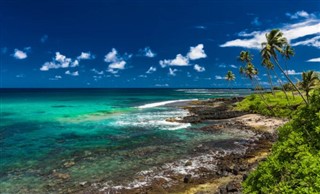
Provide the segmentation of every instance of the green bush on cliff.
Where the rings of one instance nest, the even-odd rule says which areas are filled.
[[[262,96],[258,94],[253,94],[245,98],[245,99],[238,103],[236,108],[237,110],[248,111],[255,113],[258,113],[269,116],[286,117],[291,117],[297,109],[301,108],[304,104],[302,98],[299,96],[292,96],[292,93],[288,93],[289,102],[288,102],[284,93],[282,92],[277,92],[276,91],[275,96],[270,93],[264,93],[262,98]]]
[[[311,103],[297,112],[291,121],[279,129],[279,138],[277,143],[273,146],[271,154],[265,162],[260,163],[257,169],[251,173],[243,184],[244,189],[244,193],[294,193],[320,193],[320,90],[315,91],[311,99]]]

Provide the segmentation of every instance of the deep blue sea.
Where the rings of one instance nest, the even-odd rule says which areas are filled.
[[[188,123],[179,123],[167,122],[166,119],[186,116],[189,112],[172,105],[173,102],[197,99],[204,99],[248,94],[248,90],[236,90],[234,94],[230,90],[220,89],[0,89],[0,95],[1,99],[0,104],[1,115],[0,130],[0,145],[1,149],[0,162],[0,185],[1,193],[46,193],[59,186],[66,187],[76,185],[82,182],[112,182],[117,184],[130,179],[134,174],[152,167],[183,158],[187,158],[190,151],[200,143],[230,138],[229,134],[218,134],[214,135],[202,131],[190,130],[190,128],[199,127]],[[57,173],[68,175],[70,177],[63,179],[57,177]]]

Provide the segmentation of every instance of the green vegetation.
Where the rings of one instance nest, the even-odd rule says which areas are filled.
[[[262,114],[263,115],[280,117],[291,118],[297,110],[305,105],[303,102],[302,98],[299,96],[294,97],[292,94],[287,94],[290,101],[290,105],[288,102],[283,92],[275,92],[275,96],[270,93],[264,94],[264,98],[265,102],[262,101],[261,96],[257,94],[253,94],[245,98],[245,99],[238,103],[236,109],[239,110],[245,111]]]
[[[258,169],[252,172],[243,184],[244,188],[244,193],[266,193],[270,194],[277,193],[320,193],[320,111],[320,90],[315,90],[310,99],[310,104],[305,105],[301,109],[297,111],[292,120],[279,129],[279,138],[277,143],[273,146],[271,155],[267,159],[267,160],[259,164]]]
[[[292,120],[279,129],[279,138],[277,143],[273,146],[271,154],[266,161],[261,163],[255,171],[251,173],[247,179],[243,184],[244,189],[244,193],[263,193],[267,194],[284,193],[320,193],[320,88],[319,73],[313,71],[303,72],[301,81],[296,84],[290,79],[288,71],[287,62],[295,53],[280,30],[275,29],[266,34],[266,42],[262,43],[262,48],[260,52],[262,60],[261,65],[266,68],[268,77],[270,84],[272,93],[263,93],[263,89],[259,82],[258,71],[252,63],[253,57],[249,51],[241,51],[238,59],[246,65],[239,68],[240,74],[250,79],[254,88],[261,88],[261,91],[255,90],[256,93],[249,96],[237,104],[236,110],[247,111],[264,115],[288,118]],[[275,65],[289,82],[284,84],[281,78],[275,70]],[[278,79],[279,86],[273,86],[271,73],[274,73]],[[279,54],[284,58],[286,66],[286,70],[280,65],[278,55]],[[284,92],[277,92],[273,89],[280,89]],[[286,92],[291,90],[291,95]]]

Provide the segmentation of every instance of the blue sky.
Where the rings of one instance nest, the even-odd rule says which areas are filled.
[[[267,86],[267,79],[264,69],[260,66],[261,60],[259,56],[260,43],[264,41],[264,34],[274,28],[278,28],[282,30],[295,50],[296,54],[288,63],[288,72],[294,80],[299,79],[302,71],[311,70],[320,70],[320,1],[303,1],[287,0],[275,1],[187,0],[109,0],[49,1],[0,0],[0,43],[1,87],[137,87],[216,88],[227,87],[224,77],[228,70],[232,70],[236,75],[235,87],[248,87],[250,81],[242,78],[238,73],[239,63],[236,57],[241,50],[250,50],[254,56],[254,63],[260,70],[259,78],[261,83]]]

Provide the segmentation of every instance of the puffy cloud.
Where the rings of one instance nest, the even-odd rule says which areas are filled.
[[[132,55],[125,54],[124,56],[120,56],[115,48],[111,48],[113,49],[108,53],[105,56],[105,57],[104,61],[108,63],[109,63],[107,72],[113,73],[114,74],[118,73],[119,70],[121,70],[125,69],[125,65],[127,64],[126,60],[132,57]]]
[[[309,37],[312,35],[316,35],[320,33],[320,20],[316,19],[308,19],[305,21],[293,24],[287,24],[283,26],[283,27],[279,29],[284,33],[284,35],[288,40],[289,42],[294,41],[294,40],[299,38],[299,39],[307,36]],[[270,29],[263,31],[256,31],[249,33],[242,32],[238,34],[240,35],[238,36],[246,37],[245,39],[241,39],[239,38],[234,40],[228,41],[221,45],[219,46],[222,47],[240,47],[256,49],[261,49],[261,43],[266,41],[265,34],[270,32],[272,30]],[[310,38],[305,40],[303,41],[308,41]]]
[[[127,61],[117,61],[119,62],[114,62],[109,65],[109,69],[121,69],[121,70],[125,68],[126,62]]]
[[[47,41],[48,37],[48,35],[43,35],[40,40],[42,42],[40,43],[45,43]]]
[[[237,66],[232,64],[229,66],[232,68],[237,68]]]
[[[147,71],[147,72],[145,73],[150,74],[156,71],[157,70],[156,67],[151,66]]]
[[[114,48],[112,48],[112,52],[111,50],[107,55],[106,53],[104,61],[107,62],[115,62],[119,60],[117,56],[118,54],[117,50]]]
[[[188,54],[187,53],[187,57],[191,60],[194,60],[202,58],[206,58],[207,56],[204,51],[204,49],[203,51],[204,46],[203,44],[199,44],[195,47],[190,47],[190,50]]]
[[[76,58],[79,60],[86,60],[93,59],[96,57],[89,52],[81,52],[81,55]]]
[[[156,56],[156,53],[153,52],[150,48],[151,47],[145,47],[144,49],[140,49],[139,52],[140,55],[143,56],[147,57],[152,58]]]
[[[177,69],[173,69],[169,68],[169,75],[172,76],[176,76],[176,73],[175,72],[179,71]]]
[[[163,59],[165,60],[160,60],[159,63],[163,68],[167,66],[187,66],[189,65],[189,61],[187,57],[185,57],[180,54],[178,54],[175,59],[169,60]]]
[[[194,70],[196,70],[198,72],[204,72],[205,70],[205,68],[200,66],[201,65],[195,64],[194,66]]]
[[[262,24],[260,20],[259,22],[259,17],[255,17],[251,23],[252,25],[256,26],[260,26]]]
[[[68,69],[65,73],[65,74],[73,76],[79,76],[79,75],[78,71],[72,72],[71,73]]]
[[[299,75],[303,73],[301,72],[297,72],[294,70],[285,70],[285,73],[289,75]]]
[[[12,55],[14,58],[22,60],[20,59],[23,59],[27,58],[27,53],[21,50],[17,49],[15,49],[13,54]]]
[[[215,75],[215,79],[218,80],[226,79],[224,77],[217,75]]]
[[[307,62],[320,62],[320,56],[319,58],[315,58],[307,60]]]
[[[76,60],[71,63],[71,67],[75,67],[79,66],[79,62],[80,61]]]
[[[51,69],[57,69],[62,68],[75,67],[79,65],[79,61],[77,60],[72,61],[72,59],[67,57],[59,52],[57,52],[56,51],[55,56],[50,62],[45,62],[40,69],[42,71],[47,71]]]
[[[315,16],[314,14],[310,14],[303,10],[299,11],[297,11],[297,12],[293,14],[289,13],[286,13],[286,16],[290,17],[290,19],[306,18],[314,17]]]
[[[69,67],[70,63],[72,62],[71,58],[68,58],[64,55],[60,54],[60,52],[56,52],[55,61],[59,63],[60,63],[60,64],[62,68],[66,68]]]

